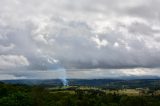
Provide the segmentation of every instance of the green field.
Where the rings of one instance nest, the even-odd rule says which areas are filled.
[[[91,91],[89,90],[96,91],[100,91],[105,93],[106,94],[115,94],[120,95],[135,96],[152,96],[150,95],[159,96],[160,94],[160,90],[153,90],[155,91],[148,89],[150,88],[145,88],[129,89],[117,89],[115,90],[111,89],[113,90],[109,89],[104,89],[106,90],[99,88],[101,87],[97,87],[83,86],[67,86],[65,87],[59,87],[47,88],[52,92],[50,93],[61,92],[67,92],[65,93],[75,94],[76,92],[76,90],[87,91]]]

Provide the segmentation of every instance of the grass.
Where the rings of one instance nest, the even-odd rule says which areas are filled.
[[[68,90],[68,88],[76,87],[76,89],[83,90],[92,90],[90,89],[95,90],[99,90],[105,92],[106,94],[113,93],[111,94],[115,93],[121,95],[135,96],[139,96],[140,92],[139,90],[135,89],[129,89],[115,90],[101,90],[100,88],[92,87],[87,87],[83,86],[79,87],[73,86],[67,86],[65,87],[59,87],[49,88],[51,91],[51,93],[59,93],[57,92],[66,93],[75,94],[75,90]]]
[[[135,89],[125,89],[121,90],[118,90],[119,95],[120,94],[124,94],[130,96],[138,96],[139,95],[139,91]]]
[[[49,93],[64,93],[75,94],[75,91],[63,90],[65,91],[52,91]]]

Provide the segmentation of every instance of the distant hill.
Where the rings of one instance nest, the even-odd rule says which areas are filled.
[[[160,79],[68,79],[68,84],[71,86],[97,86],[107,88],[138,88],[145,87],[154,88],[152,87],[156,88],[160,88]],[[22,84],[33,85],[50,86],[63,86],[62,81],[58,79],[55,79],[51,80],[2,80],[1,82],[13,84]]]

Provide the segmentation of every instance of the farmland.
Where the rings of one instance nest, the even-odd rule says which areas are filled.
[[[14,84],[10,84],[1,82],[0,85],[0,106],[136,106],[160,106],[160,90],[157,85],[155,88],[149,86],[147,87],[142,87],[138,86],[137,88],[128,86],[126,88],[123,86],[120,88],[118,88],[102,86],[76,85],[78,86],[73,85],[67,86],[58,85],[54,86],[48,85],[50,86],[44,85],[38,85]],[[113,86],[113,81],[112,84]]]

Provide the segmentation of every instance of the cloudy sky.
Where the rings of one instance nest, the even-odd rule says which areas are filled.
[[[36,79],[43,78],[41,79],[60,78],[64,77],[67,78],[116,78],[124,76],[160,76],[160,5],[160,0],[0,0],[0,74],[0,79]]]

